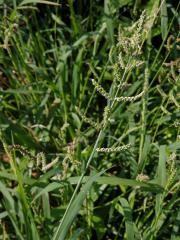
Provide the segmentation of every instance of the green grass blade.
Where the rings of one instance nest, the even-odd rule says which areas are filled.
[[[53,183],[48,184],[47,186],[37,193],[37,196],[36,194],[32,202],[32,203],[36,200],[41,196],[44,194],[45,194],[59,188],[61,185],[62,187],[62,183],[53,182]]]
[[[161,30],[162,38],[165,39],[167,35],[168,29],[168,20],[167,7],[166,0],[163,0],[163,2],[161,6]]]
[[[6,199],[8,201],[9,205],[11,208],[12,209],[13,209],[14,201],[9,192],[7,187],[0,181],[0,191]]]
[[[112,4],[110,0],[105,0],[104,4],[104,8],[106,23],[108,35],[109,40],[112,46],[113,44],[114,46],[114,26],[112,16],[111,8]]]
[[[159,152],[159,156],[158,171],[158,184],[163,187],[165,187],[166,183],[166,179],[167,175],[166,170],[166,159],[167,161],[166,147],[167,146],[164,145],[160,146]]]
[[[134,187],[138,186],[147,191],[154,192],[162,192],[163,188],[159,185],[155,183],[152,182],[154,181],[148,182],[150,183],[141,182],[134,180],[130,179],[126,179],[117,177],[110,176],[112,177],[106,177],[102,176],[104,177],[100,177],[95,180],[98,184],[105,184],[114,186],[115,185],[122,185],[127,186]],[[80,177],[71,177],[67,180],[72,184],[77,184],[79,180]],[[83,179],[83,183],[87,182],[89,179],[89,177],[85,176]]]
[[[159,159],[157,177],[157,181],[160,186],[165,187],[166,183],[167,174],[166,171],[166,145],[161,145],[159,149]],[[163,193],[158,193],[156,197],[156,203],[155,207],[157,219],[160,214],[162,209],[163,199]]]
[[[69,228],[74,220],[80,209],[88,191],[89,191],[92,185],[105,171],[101,171],[101,172],[89,178],[89,179],[81,189],[79,193],[75,199],[72,203],[68,210],[68,212],[66,216],[62,222],[61,222],[52,239],[55,240],[64,240],[69,229]]]
[[[10,219],[14,227],[16,233],[19,238],[19,239],[24,240],[23,235],[22,237],[21,230],[19,228],[17,218],[16,220],[16,215],[17,213],[15,208],[15,204],[13,199],[10,193],[9,192],[7,187],[0,181],[0,191],[3,195],[3,196],[5,199],[6,200],[4,204],[8,214],[8,216]]]
[[[134,240],[134,236],[135,236],[133,224],[132,215],[132,211],[127,200],[123,198],[121,198],[120,201],[121,204],[123,209],[125,221],[126,231],[127,236],[127,240]]]

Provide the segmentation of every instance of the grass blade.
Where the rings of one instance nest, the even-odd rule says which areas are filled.
[[[60,224],[57,230],[52,239],[55,240],[64,240],[68,231],[70,226],[78,213],[86,196],[87,193],[90,189],[92,185],[105,171],[101,171],[101,172],[89,178],[89,179],[82,188],[81,190],[75,199],[72,203],[68,210],[68,213],[64,219]]]
[[[159,185],[155,183],[152,182],[154,181],[148,182],[150,183],[140,182],[132,179],[128,179],[116,177],[110,176],[112,177],[106,177],[102,176],[104,177],[100,177],[95,180],[98,184],[103,184],[112,185],[122,185],[127,186],[134,187],[138,186],[147,191],[154,192],[162,192],[163,188]],[[72,177],[67,180],[72,184],[77,184],[79,180],[80,177]],[[83,183],[88,181],[89,179],[89,177],[85,176],[83,180]]]
[[[168,20],[167,7],[166,0],[163,0],[163,2],[161,6],[161,31],[163,40],[166,38],[168,30]]]
[[[134,232],[133,226],[132,215],[132,211],[127,200],[123,198],[121,198],[120,201],[121,204],[123,209],[125,221],[126,231],[127,236],[127,240],[134,240],[135,233]]]
[[[158,184],[163,187],[165,187],[166,183],[166,157],[167,159],[166,155],[167,157],[166,151],[166,147],[167,146],[164,145],[160,146],[159,152],[159,156],[158,171]]]

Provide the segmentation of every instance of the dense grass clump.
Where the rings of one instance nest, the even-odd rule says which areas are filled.
[[[59,1],[33,0],[0,0],[0,15],[1,19],[0,38],[0,205],[0,239],[55,240],[67,240],[140,239],[146,240],[163,239],[179,240],[180,201],[179,162],[180,137],[179,132],[180,83],[179,70],[180,60],[179,11],[180,5],[177,1],[159,0],[142,1],[130,0],[115,1],[111,0],[98,1],[76,0]]]

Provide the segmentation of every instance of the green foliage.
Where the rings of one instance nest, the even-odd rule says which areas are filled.
[[[179,83],[179,59],[180,39],[178,30],[179,22],[179,3],[168,1],[147,1],[120,0],[90,1],[84,0],[76,1],[15,0],[11,1],[0,1],[1,26],[0,31],[0,140],[0,238],[4,239],[55,240],[72,239],[98,239],[141,239],[145,240],[162,239],[178,239],[179,228],[178,223],[180,216],[178,212],[179,206],[179,167],[178,162],[180,145],[179,128],[180,107]]]

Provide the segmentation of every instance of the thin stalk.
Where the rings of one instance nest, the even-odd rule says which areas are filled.
[[[55,235],[54,236],[53,240],[56,240],[57,238],[57,237],[59,230],[69,211],[69,209],[71,205],[74,200],[77,193],[79,189],[83,179],[89,166],[94,155],[100,139],[102,135],[103,131],[104,130],[100,130],[100,131],[97,138],[94,146],[88,161],[84,171],[83,172],[78,182],[71,198],[65,212],[61,221],[60,225],[59,225]]]
[[[32,240],[30,239],[35,239],[39,240],[39,235],[34,220],[29,204],[28,204],[26,195],[24,189],[23,184],[23,180],[22,175],[18,167],[14,157],[13,157],[9,151],[8,147],[0,135],[0,139],[3,144],[5,151],[8,156],[8,157],[10,160],[10,164],[13,171],[16,177],[18,183],[18,187],[17,189],[22,206],[25,222],[26,235],[27,239]]]
[[[72,204],[78,191],[80,187],[84,177],[87,171],[95,153],[96,149],[98,146],[100,140],[106,127],[105,125],[104,128],[100,130],[100,131],[97,138],[92,151],[90,156],[88,160],[85,168],[78,182],[71,198],[69,202],[65,212],[63,216],[60,224],[59,225],[57,231],[56,229],[56,234],[54,236],[53,240],[56,240],[58,235],[59,230],[65,219],[69,211],[70,207]],[[110,106],[111,110],[115,103],[115,99],[117,96],[119,92],[120,89],[120,85],[117,89],[115,96]],[[127,69],[129,68],[125,68],[125,70],[122,77],[122,81],[124,81],[125,75],[126,77]],[[129,63],[131,59],[132,58],[129,58],[127,65],[127,67]],[[111,86],[110,93],[112,88],[113,83]]]
[[[152,141],[153,143],[155,140],[156,136],[158,132],[159,126],[162,124],[160,123],[161,121],[159,121],[157,124],[154,134]],[[165,105],[165,107],[166,109],[169,103],[169,99],[168,99]],[[164,115],[164,112],[163,112],[160,118],[160,120],[162,119]],[[165,101],[164,99],[162,103],[162,106]]]
[[[141,122],[141,131],[140,142],[139,157],[138,164],[142,163],[143,159],[142,160],[143,150],[144,142],[145,138],[146,128],[146,118],[147,102],[147,94],[148,80],[149,76],[148,75],[148,66],[145,71],[145,79],[143,89],[144,93],[145,91],[145,95],[142,99],[142,105]],[[146,72],[147,70],[147,74]]]
[[[173,48],[172,47],[165,57],[161,65],[154,76],[150,84],[149,85],[150,88],[156,79],[159,73],[160,72],[163,65],[165,63],[169,56]],[[178,39],[180,35],[180,31],[177,36],[177,40]]]
[[[168,35],[173,23],[174,19],[175,19],[175,15],[174,15],[171,21],[167,32],[162,42],[157,54],[156,55],[156,56],[153,62],[151,68],[152,66],[152,70],[157,60],[157,58],[158,58],[161,51],[163,47]],[[178,9],[180,5],[180,2],[179,2],[177,7],[176,10],[178,13]],[[160,8],[162,5],[162,3],[165,1],[162,1]]]

